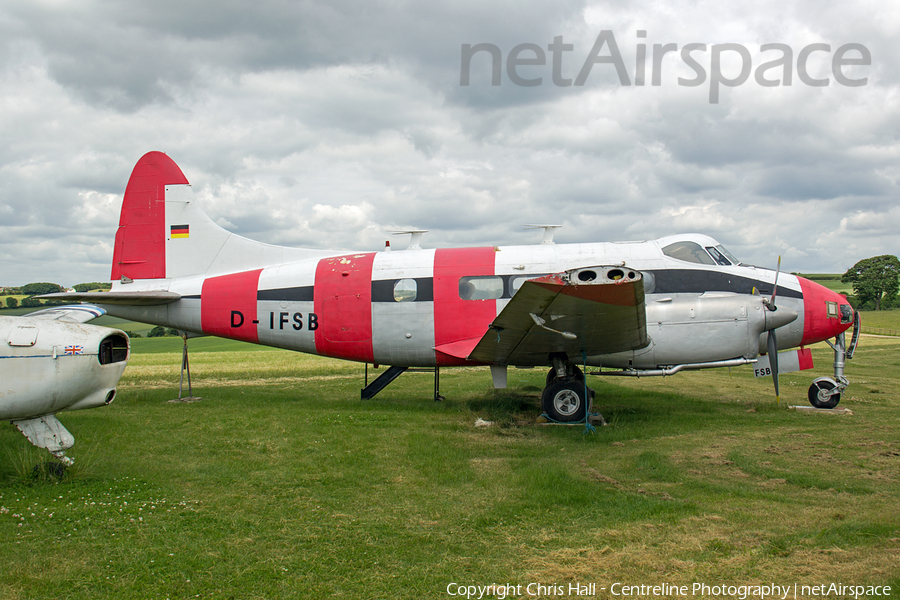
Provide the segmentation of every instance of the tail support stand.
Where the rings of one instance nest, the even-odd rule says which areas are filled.
[[[585,429],[583,433],[596,433],[595,427],[590,423],[590,419],[592,406],[592,398],[587,383],[587,379],[585,376],[584,379],[585,419],[584,418],[585,425]],[[587,373],[586,358],[586,352],[582,349],[583,367],[583,373]]]
[[[182,334],[183,343],[183,353],[181,367],[181,371],[179,387],[179,394],[177,399],[170,401],[171,402],[192,402],[200,400],[201,398],[193,396],[188,355],[187,334]],[[188,397],[183,397],[183,388],[185,376],[185,372],[187,374],[188,392]]]
[[[445,400],[445,397],[440,394],[440,380],[439,367],[436,366],[434,369],[434,401],[439,402]]]

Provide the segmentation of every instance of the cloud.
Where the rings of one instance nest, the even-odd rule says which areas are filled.
[[[690,230],[712,234],[748,263],[773,264],[778,251],[793,271],[842,271],[862,257],[895,252],[900,149],[899,10],[881,2],[720,4],[706,0],[649,6],[634,2],[450,2],[416,3],[340,1],[298,3],[276,0],[178,3],[56,2],[48,0],[0,7],[0,111],[0,240],[5,258],[0,285],[47,279],[68,285],[107,278],[120,197],[134,162],[148,150],[164,150],[180,165],[211,218],[242,235],[272,243],[327,248],[380,249],[392,229],[427,228],[426,246],[536,243],[538,236],[520,229],[524,223],[562,223],[556,242],[644,239]],[[709,103],[709,83],[687,88],[676,80],[695,75],[678,52],[691,43],[745,45],[755,68],[766,59],[760,45],[780,42],[793,48],[792,86],[762,87],[752,76],[740,87],[721,86],[718,104]],[[601,31],[612,31],[632,85],[621,85],[612,64],[595,63],[583,86],[554,84],[552,43],[557,35],[573,48],[560,54],[560,78],[576,78]],[[840,86],[830,74],[830,55],[844,43],[865,44],[873,64],[850,67],[849,75],[869,78],[865,87]],[[489,54],[478,55],[468,86],[460,86],[462,45],[493,44],[502,54],[501,86],[491,86]],[[519,87],[510,80],[507,58],[520,44],[535,44],[545,53],[545,64],[516,66],[519,76],[543,79],[539,87]],[[810,74],[832,79],[827,87],[811,87],[799,81],[795,64],[800,49],[812,43],[829,43],[832,52],[811,55]],[[654,45],[678,45],[660,60],[660,85],[651,85]],[[646,44],[647,85],[634,85],[639,44]],[[694,55],[709,71],[710,50]]]

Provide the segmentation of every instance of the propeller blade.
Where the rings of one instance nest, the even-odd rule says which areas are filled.
[[[780,274],[780,270],[781,256],[779,255],[777,264],[775,281],[773,287],[773,291],[771,297],[767,303],[768,310],[775,311],[777,308],[775,304],[775,299],[777,291],[777,282]]]
[[[772,371],[772,375],[776,396],[776,403],[780,403],[780,399],[778,375],[779,374],[778,363],[777,340],[775,331],[774,329],[767,332],[767,355],[768,353],[770,367]]]

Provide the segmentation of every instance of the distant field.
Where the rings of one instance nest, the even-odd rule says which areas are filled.
[[[206,338],[190,341],[193,382],[199,403],[168,403],[176,396],[182,345],[178,338],[137,340],[116,401],[109,407],[60,415],[76,439],[77,470],[61,483],[28,483],[32,465],[42,457],[12,426],[0,427],[0,598],[50,598],[448,598],[448,585],[522,584],[520,597],[559,598],[560,594],[525,595],[528,583],[555,584],[678,584],[890,585],[900,591],[900,444],[895,426],[900,415],[900,339],[865,336],[846,373],[853,383],[841,405],[854,411],[848,416],[799,413],[775,406],[770,381],[754,379],[748,368],[682,374],[668,378],[589,380],[598,393],[596,407],[611,425],[586,434],[583,427],[535,426],[544,369],[510,371],[510,390],[493,391],[485,368],[447,369],[440,373],[445,402],[432,402],[430,374],[405,374],[372,401],[359,401],[364,366]],[[815,346],[816,371],[785,375],[781,387],[785,403],[806,405],[806,388],[813,377],[830,373],[831,349]],[[491,428],[474,427],[477,417],[495,422]],[[698,592],[693,598],[722,597]]]
[[[848,283],[842,283],[841,280],[842,274],[802,274],[800,275],[838,293],[849,295],[853,293],[852,284]]]
[[[863,331],[867,331],[870,328],[888,329],[897,332],[892,335],[900,335],[900,310],[894,309],[895,310],[875,311],[862,311],[860,314]]]

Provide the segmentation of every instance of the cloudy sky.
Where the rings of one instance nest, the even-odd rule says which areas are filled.
[[[66,285],[108,279],[122,193],[133,165],[145,151],[163,150],[180,165],[207,212],[228,230],[271,243],[321,248],[379,250],[392,229],[422,228],[426,247],[537,243],[541,234],[521,229],[527,223],[562,223],[556,242],[637,240],[690,231],[712,234],[745,262],[773,266],[779,253],[789,271],[842,272],[862,257],[900,253],[900,45],[900,4],[882,1],[724,3],[710,0],[639,2],[455,0],[451,2],[237,0],[144,2],[35,0],[0,4],[0,286],[48,280]],[[496,75],[490,50],[474,53],[464,74],[466,45],[488,44],[501,55]],[[624,80],[613,60],[620,55]]]

